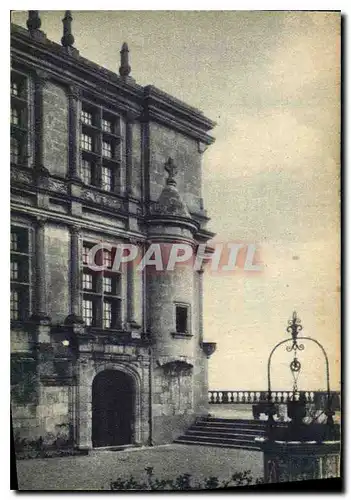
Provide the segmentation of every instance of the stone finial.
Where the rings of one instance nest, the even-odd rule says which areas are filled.
[[[173,159],[169,157],[166,163],[165,164],[165,169],[168,174],[168,177],[166,183],[167,185],[171,185],[176,186],[175,174],[176,175],[178,170],[176,165],[174,163]]]
[[[71,28],[71,24],[73,19],[71,13],[71,11],[65,11],[65,15],[63,19],[62,18],[63,28],[63,35],[61,39],[61,44],[65,47],[72,47],[74,43],[74,36],[72,35]]]
[[[128,77],[129,76],[131,71],[131,67],[129,64],[129,51],[128,46],[126,42],[124,42],[122,46],[122,48],[120,52],[120,60],[121,66],[120,64],[119,72],[120,76],[124,77]]]
[[[38,10],[29,10],[28,12],[27,27],[29,31],[41,30],[40,29],[41,25],[41,21]]]

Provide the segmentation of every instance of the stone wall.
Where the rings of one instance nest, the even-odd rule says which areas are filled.
[[[51,174],[63,177],[67,174],[68,166],[68,98],[65,90],[61,87],[47,80],[44,86],[43,91],[43,123],[44,127],[43,142],[43,156],[44,166],[48,169]]]
[[[159,124],[152,122],[150,125],[150,170],[149,174],[150,180],[150,197],[153,202],[157,200],[165,184],[166,173],[164,169],[165,162],[171,156],[178,168],[178,172],[176,177],[178,190],[190,211],[199,211],[200,207],[201,189],[201,154],[199,153],[197,141],[182,134]]]
[[[47,224],[45,228],[45,249],[46,269],[47,305],[48,313],[51,318],[53,323],[63,322],[69,313],[69,282],[70,272],[69,268],[70,264],[70,236],[68,228],[59,225]]]

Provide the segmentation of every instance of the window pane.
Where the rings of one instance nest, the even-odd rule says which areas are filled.
[[[112,191],[112,172],[110,168],[103,166],[102,169],[102,177],[101,175],[102,189],[103,189],[107,191]]]
[[[82,122],[88,125],[92,125],[92,114],[90,112],[83,110],[82,110],[81,114],[81,118]]]
[[[15,108],[11,108],[11,124],[15,125],[19,125],[19,113],[17,109]]]
[[[19,159],[19,142],[16,138],[12,137],[11,138],[11,146],[10,159],[12,163],[18,163]]]
[[[103,309],[103,327],[106,328],[111,328],[112,324],[112,304],[109,302],[104,302]]]
[[[93,304],[91,300],[85,300],[84,298],[83,303],[83,319],[87,326],[91,326],[93,322]]]
[[[104,250],[103,253],[103,264],[104,266],[109,268],[112,267],[112,255],[111,251],[107,250]]]
[[[10,279],[14,281],[19,280],[19,263],[15,261],[13,261],[11,262],[10,273]]]
[[[112,132],[112,123],[109,121],[105,119],[102,119],[102,130],[108,132]]]
[[[11,94],[15,96],[18,96],[19,94],[19,88],[17,82],[13,81],[11,83]]]
[[[103,279],[103,291],[106,293],[112,293],[112,279],[113,278],[104,276]]]
[[[102,155],[107,158],[112,158],[112,147],[111,143],[109,143],[105,141],[103,141],[102,144]]]
[[[12,251],[16,251],[18,250],[19,242],[18,234],[14,232],[11,232],[11,249]]]
[[[18,320],[19,318],[19,295],[17,291],[13,290],[11,291],[10,306],[10,316],[12,320]]]
[[[83,288],[86,289],[92,290],[93,288],[93,277],[91,274],[85,273],[83,275]]]
[[[86,134],[82,134],[81,137],[81,145],[82,149],[89,151],[92,151],[92,137]]]
[[[12,226],[11,229],[11,250],[14,251],[24,253],[29,253],[28,230],[25,228],[18,227]]]
[[[91,164],[90,162],[86,160],[82,160],[81,165],[81,177],[84,183],[89,184],[91,184],[92,179],[91,170]]]
[[[183,306],[176,306],[176,331],[179,333],[186,333],[188,330],[188,308]]]
[[[83,256],[82,254],[83,263],[84,265],[88,265],[91,264],[91,259],[89,257],[90,247],[85,245],[83,247]]]

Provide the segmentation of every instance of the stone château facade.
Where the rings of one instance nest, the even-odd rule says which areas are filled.
[[[48,40],[41,28],[39,11],[28,11],[27,29],[11,25],[11,401],[14,438],[73,446],[82,449],[130,444],[141,445],[167,443],[177,437],[199,416],[207,413],[207,357],[214,346],[203,342],[202,313],[202,271],[194,271],[191,266],[180,266],[169,272],[138,271],[130,263],[117,273],[110,271],[94,272],[88,267],[87,254],[95,243],[134,243],[143,253],[154,241],[166,245],[173,242],[188,243],[195,249],[214,235],[205,229],[208,221],[201,196],[201,164],[203,151],[214,141],[207,133],[216,125],[200,112],[154,87],[138,85],[130,75],[127,44],[122,45],[119,75],[107,70],[80,56],[75,46],[71,28],[72,18],[70,11],[65,12],[61,45]],[[113,255],[107,249],[101,254],[107,267]]]

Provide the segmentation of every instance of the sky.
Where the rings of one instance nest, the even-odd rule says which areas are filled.
[[[277,342],[289,337],[286,331],[287,322],[295,309],[302,321],[304,335],[314,337],[324,345],[330,360],[332,388],[338,389],[340,378],[340,285],[339,281],[340,249],[339,217],[340,97],[340,14],[335,12],[261,11],[73,11],[73,31],[76,47],[82,56],[118,73],[120,47],[125,40],[129,46],[132,75],[141,86],[151,84],[200,109],[218,124],[212,133],[217,140],[203,155],[203,191],[205,206],[211,219],[208,228],[216,233],[214,241],[256,243],[263,269],[259,274],[240,270],[230,275],[206,274],[204,288],[204,339],[217,342],[217,349],[209,361],[209,389],[264,390],[267,386],[266,368],[269,352]],[[299,383],[301,389],[326,389],[324,360],[315,345],[306,342],[305,349],[300,356],[302,367]],[[288,366],[293,356],[283,349],[274,356],[272,372],[272,389],[291,389],[292,381]],[[63,11],[41,11],[42,29],[52,41],[61,42]],[[13,12],[13,22],[25,26],[26,12]]]

